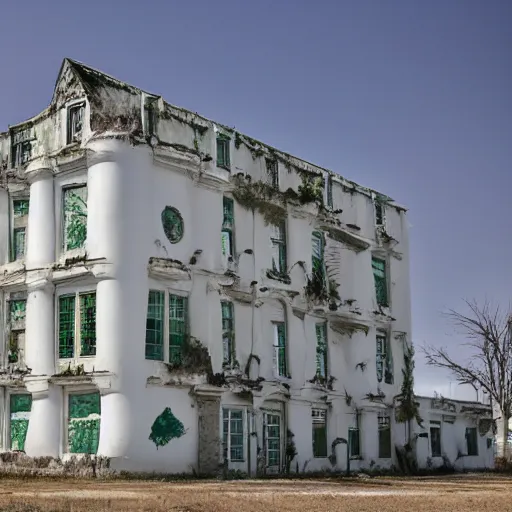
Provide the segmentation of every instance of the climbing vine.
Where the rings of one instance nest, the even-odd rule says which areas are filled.
[[[403,378],[401,390],[401,393],[398,399],[399,404],[396,413],[396,420],[401,423],[408,422],[416,418],[418,425],[422,426],[423,421],[419,413],[419,404],[416,402],[414,392],[414,370],[415,366],[414,359],[414,349],[412,345],[406,345],[404,352],[404,365],[402,369]]]

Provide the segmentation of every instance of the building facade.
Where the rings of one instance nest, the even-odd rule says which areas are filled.
[[[2,319],[0,392],[1,449],[21,449],[31,456],[67,457],[86,452],[110,458],[115,469],[168,472],[214,472],[221,466],[255,475],[259,472],[308,471],[345,467],[348,448],[352,468],[394,464],[394,398],[400,391],[404,349],[411,339],[408,236],[406,210],[390,198],[285,153],[67,58],[61,68],[50,106],[39,115],[0,134],[0,240]]]

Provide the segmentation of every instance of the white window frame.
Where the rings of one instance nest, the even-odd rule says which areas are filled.
[[[86,103],[85,99],[81,100],[74,101],[68,104],[66,110],[66,145],[70,145],[75,143],[79,143],[82,141],[85,130],[86,107]],[[79,133],[80,137],[76,139],[76,134],[73,133],[72,112],[82,109],[82,117],[81,121],[82,127]]]
[[[282,320],[272,320],[273,338],[273,373],[275,378],[279,380],[285,379],[289,379],[290,371],[289,364],[289,360],[288,331],[288,327],[286,317]],[[279,344],[278,327],[280,324],[284,324],[285,336],[285,349],[284,353],[285,363],[286,375],[279,375]]]
[[[96,322],[97,320],[97,284],[91,285],[85,285],[78,287],[59,287],[55,295],[55,325],[56,341],[55,348],[58,365],[69,363],[77,364],[81,361],[92,361],[97,355],[85,356],[80,355],[81,347],[80,318],[80,294],[96,293]],[[75,295],[75,315],[74,356],[71,358],[59,358],[59,335],[60,331],[59,318],[60,309],[59,308],[59,300],[61,296]],[[96,332],[96,354],[98,349],[97,340],[97,329]]]
[[[222,454],[222,458],[224,458],[224,448],[226,448],[227,460],[228,462],[234,464],[242,464],[247,462],[247,451],[248,429],[249,420],[247,407],[236,405],[222,404],[221,409],[221,432]],[[231,411],[242,411],[242,459],[232,460],[231,457]],[[229,413],[227,439],[227,446],[224,447],[224,413],[226,409]]]
[[[281,224],[270,224],[270,237],[271,257],[272,259],[270,267],[273,271],[274,267],[273,263],[275,261],[277,272],[281,275],[286,275],[288,271],[287,267],[283,269],[281,267],[280,251],[281,247],[284,247],[285,259],[286,263],[288,260],[287,227],[287,223],[285,219]]]
[[[272,471],[280,471],[283,465],[283,457],[284,453],[283,446],[283,416],[280,411],[274,410],[264,410],[263,413],[263,425],[265,441],[265,466]],[[268,466],[269,457],[268,434],[268,427],[277,425],[275,423],[269,424],[268,419],[269,416],[275,416],[279,417],[279,464],[276,466]]]
[[[29,200],[29,209],[30,207],[30,195],[26,193],[13,193],[10,197],[9,207],[10,209],[10,224],[8,244],[8,248],[7,261],[9,262],[22,261],[26,258],[26,254],[28,245],[28,232],[29,212],[26,216],[26,221],[24,226],[17,226],[20,228],[25,227],[25,244],[23,257],[20,259],[16,259],[14,253],[14,232],[17,227],[15,226],[14,207],[14,202],[21,200]]]
[[[327,409],[322,407],[313,407],[311,410],[311,425],[314,432],[314,424],[321,424],[325,427],[326,447],[326,456],[319,456],[315,455],[314,450],[314,446],[312,445],[313,458],[318,459],[324,458],[328,457],[329,446],[328,439],[328,426]]]

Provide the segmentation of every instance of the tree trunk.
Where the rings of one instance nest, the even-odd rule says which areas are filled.
[[[506,413],[499,408],[500,407],[495,405],[493,413],[494,419],[496,422],[497,431],[496,436],[496,457],[509,457],[510,450],[508,447],[508,418]]]

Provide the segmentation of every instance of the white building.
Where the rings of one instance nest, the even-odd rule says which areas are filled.
[[[419,468],[437,468],[447,463],[457,470],[494,469],[494,436],[491,406],[477,402],[463,401],[448,399],[441,397],[417,397],[420,415],[423,421],[420,427],[415,421],[414,436],[416,440],[416,451]]]
[[[1,191],[0,196],[0,282],[2,298],[2,373],[0,377],[1,444],[4,450],[24,449],[28,455],[61,457],[87,452],[111,458],[112,468],[162,472],[215,471],[227,459],[229,469],[282,471],[294,441],[297,454],[289,463],[293,471],[345,468],[346,445],[334,443],[336,459],[331,456],[333,440],[350,437],[353,467],[390,466],[395,460],[393,398],[400,392],[404,346],[411,341],[408,234],[405,209],[387,197],[285,153],[76,62],[64,60],[50,106],[39,115],[0,134]]]

